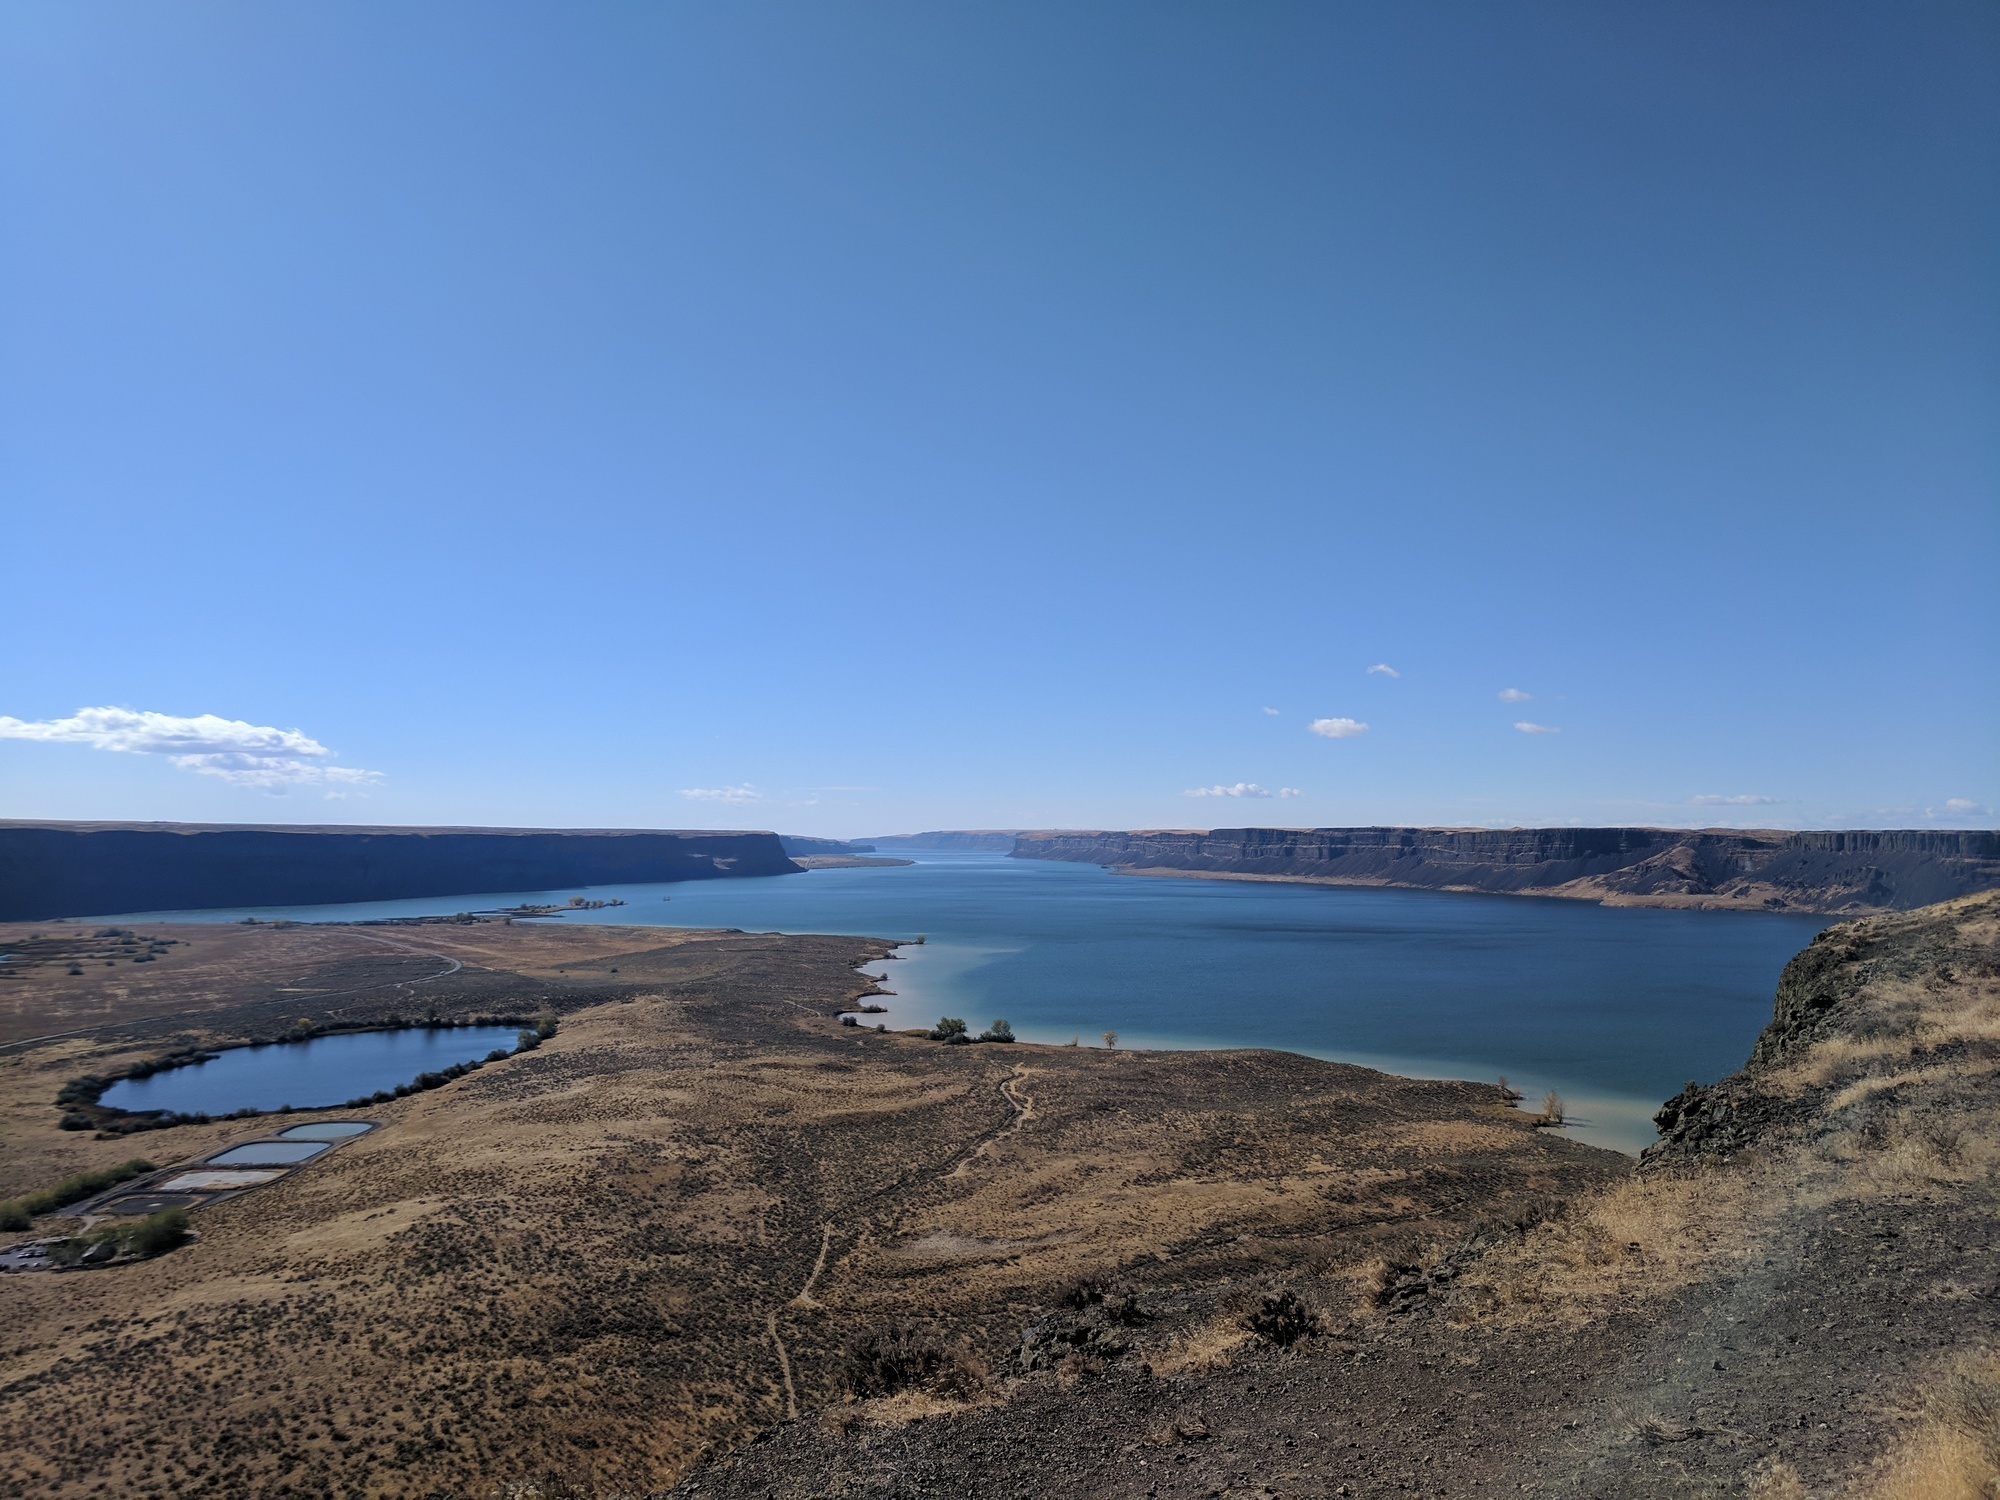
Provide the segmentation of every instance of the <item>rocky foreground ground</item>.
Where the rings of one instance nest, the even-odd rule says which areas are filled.
[[[2000,1466],[1996,1099],[2000,1075],[2000,900],[1988,896],[1832,928],[1787,968],[1773,1021],[1744,1072],[1667,1105],[1664,1140],[1641,1166],[1536,1128],[1489,1085],[1418,1082],[1277,1053],[1145,1053],[932,1042],[839,1024],[884,946],[846,939],[470,921],[395,928],[6,929],[19,974],[0,987],[0,1197],[143,1152],[164,1165],[258,1130],[254,1122],[188,1125],[115,1140],[58,1128],[54,1095],[67,1077],[295,1025],[547,1009],[563,1017],[551,1042],[438,1089],[368,1111],[386,1127],[274,1185],[197,1212],[198,1242],[143,1264],[0,1277],[0,1496],[573,1497],[1457,1496],[1461,1495],[1985,1497]]]

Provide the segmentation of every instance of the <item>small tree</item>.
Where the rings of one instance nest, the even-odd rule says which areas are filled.
[[[948,1041],[955,1036],[964,1037],[968,1032],[967,1023],[961,1018],[941,1017],[936,1027],[929,1034],[931,1040]]]
[[[1104,1045],[1107,1049],[1115,1049],[1118,1042],[1118,1034],[1112,1030],[1107,1030],[1101,1034]]]
[[[1565,1104],[1560,1094],[1552,1088],[1544,1095],[1542,1117],[1546,1124],[1558,1126],[1565,1122]]]
[[[1002,1018],[993,1021],[980,1040],[987,1042],[1010,1043],[1014,1041],[1015,1037],[1009,1022]]]

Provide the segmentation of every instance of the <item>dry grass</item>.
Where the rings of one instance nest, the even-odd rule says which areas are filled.
[[[1535,1226],[1518,1245],[1488,1254],[1458,1288],[1452,1314],[1462,1324],[1491,1320],[1512,1323],[1550,1319],[1577,1327],[1633,1301],[1659,1299],[1748,1255],[1775,1209],[1771,1196],[1758,1185],[1765,1174],[1741,1171],[1679,1178],[1632,1178],[1602,1191],[1579,1212]]]
[[[2000,1493],[2000,1365],[1989,1362],[1970,1362],[1944,1375],[1927,1393],[1922,1418],[1907,1440],[1891,1455],[1880,1478],[1863,1492],[1871,1500],[1990,1500]]]
[[[1148,1359],[1156,1375],[1170,1377],[1228,1368],[1237,1351],[1253,1337],[1239,1317],[1232,1315],[1173,1335],[1159,1350],[1150,1353]]]
[[[1782,1460],[1767,1460],[1756,1465],[1745,1477],[1745,1490],[1749,1500],[1807,1500],[1807,1494],[1795,1465]]]

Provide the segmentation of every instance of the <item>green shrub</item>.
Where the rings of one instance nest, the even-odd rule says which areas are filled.
[[[985,1042],[1008,1043],[1015,1041],[1015,1036],[1009,1022],[1004,1019],[995,1019],[980,1039]]]
[[[932,1040],[945,1041],[954,1036],[963,1037],[967,1035],[968,1029],[966,1022],[961,1018],[941,1017],[937,1025],[928,1035]]]
[[[117,1184],[154,1170],[153,1164],[143,1159],[134,1158],[114,1167],[78,1174],[51,1187],[37,1190],[0,1205],[0,1229],[19,1230],[28,1228],[33,1216],[46,1214],[80,1201]]]
[[[144,1258],[164,1253],[184,1243],[189,1233],[189,1217],[185,1209],[169,1208],[146,1217],[123,1231],[124,1241],[131,1252]]]

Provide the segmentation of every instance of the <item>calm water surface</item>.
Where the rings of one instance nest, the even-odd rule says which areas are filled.
[[[512,1049],[517,1039],[516,1027],[454,1027],[334,1035],[306,1041],[229,1049],[206,1062],[169,1069],[146,1078],[119,1081],[100,1097],[104,1105],[139,1112],[161,1110],[222,1115],[246,1107],[269,1111],[289,1104],[298,1108],[337,1106],[351,1099],[412,1082],[420,1074],[485,1056],[495,1048]]]
[[[1708,1081],[1739,1066],[1768,1015],[1782,964],[1826,924],[1822,917],[1608,908],[1560,900],[1114,875],[1097,867],[964,852],[898,851],[916,865],[704,882],[591,888],[592,897],[622,896],[628,905],[559,920],[853,934],[928,941],[872,968],[896,994],[881,1020],[893,1029],[960,1015],[978,1029],[1003,1016],[1025,1040],[1095,1044],[1106,1029],[1138,1047],[1274,1047],[1422,1076],[1492,1079],[1503,1073],[1532,1097],[1556,1087],[1585,1121],[1576,1135],[1631,1151],[1652,1140],[1651,1111],[1692,1077]],[[189,921],[284,915],[307,921],[451,912],[573,894],[511,892],[349,906],[170,914]]]

